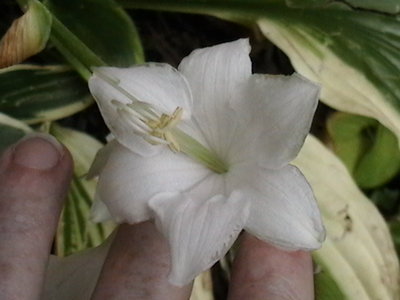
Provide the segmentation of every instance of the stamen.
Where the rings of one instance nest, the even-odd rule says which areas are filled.
[[[158,115],[154,110],[151,105],[148,104],[143,102],[137,102],[139,101],[135,102],[127,104],[127,105],[135,111],[136,111],[141,115],[148,119],[157,118],[158,118]]]
[[[141,115],[127,105],[116,100],[112,100],[111,103],[115,106],[118,113],[124,120],[132,126],[134,127],[134,131],[138,133],[140,135],[146,135],[149,133],[150,129],[142,118]]]
[[[112,78],[98,69],[95,69],[94,73],[132,102],[130,103],[123,103],[114,99],[110,102],[116,107],[116,110],[121,117],[138,135],[142,136],[145,140],[151,144],[166,144],[174,152],[181,152],[192,158],[218,174],[222,174],[227,172],[228,168],[225,162],[221,160],[218,156],[189,135],[177,128],[178,124],[182,118],[183,114],[183,108],[177,107],[171,115],[163,113],[160,115],[152,105],[140,101],[133,96],[121,86],[119,80]]]
[[[164,140],[168,142],[170,149],[175,152],[179,152],[180,150],[179,144],[174,137],[170,130],[177,125],[180,120],[182,116],[183,112],[182,108],[177,107],[171,116],[163,113],[158,119],[150,119],[145,123],[151,128],[150,135],[151,135]]]
[[[118,112],[121,118],[127,123],[131,126],[133,127],[134,132],[142,136],[144,136],[148,135],[149,131],[149,130],[148,126],[139,119],[133,118],[132,117],[128,111],[121,109],[117,109]]]
[[[139,102],[139,101],[123,88],[120,85],[120,80],[116,78],[111,77],[103,72],[98,68],[95,68],[93,71],[94,74],[105,81],[105,82],[109,84],[114,88],[133,102]]]
[[[164,139],[156,137],[157,136],[148,135],[143,138],[149,143],[153,145],[169,145],[169,142]]]

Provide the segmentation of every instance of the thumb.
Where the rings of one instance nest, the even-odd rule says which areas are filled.
[[[6,150],[0,158],[0,299],[40,299],[40,295],[47,262],[63,201],[68,188],[72,172],[72,161],[68,151],[51,136],[43,134],[34,134],[26,137]]]

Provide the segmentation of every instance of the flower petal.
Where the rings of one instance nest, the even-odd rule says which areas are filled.
[[[194,101],[193,106],[193,115],[197,123],[207,140],[210,147],[219,154],[226,135],[229,131],[232,122],[226,122],[226,111],[230,109],[230,103],[242,100],[242,91],[246,82],[251,75],[251,62],[249,57],[250,47],[247,39],[241,39],[236,41],[193,51],[189,56],[183,59],[178,68],[187,79],[193,94]]]
[[[239,114],[240,130],[234,137],[241,142],[233,143],[229,151],[229,160],[233,163],[243,161],[257,161],[271,168],[279,168],[287,164],[295,158],[304,142],[305,138],[309,131],[318,100],[319,92],[319,86],[297,74],[290,76],[262,75],[256,74],[251,77],[247,90],[246,101],[236,103],[234,108]]]
[[[211,171],[182,154],[173,152],[167,147],[163,147],[159,154],[151,157],[143,157],[130,151],[130,150],[120,144],[116,144],[113,151],[110,155],[99,177],[97,191],[97,195],[104,203],[115,220],[119,222],[137,223],[149,219],[150,215],[147,202],[154,196],[162,192],[180,192],[190,189],[209,175]]]
[[[101,199],[96,190],[96,193],[94,201],[90,211],[90,220],[95,223],[99,223],[108,221],[113,219],[107,207]],[[113,220],[117,222],[120,220]]]
[[[238,192],[233,192],[229,198],[222,195],[216,195],[205,201],[199,201],[186,194],[180,193],[173,193],[161,195],[152,199],[149,204],[155,213],[156,225],[168,240],[171,250],[172,267],[169,277],[170,283],[180,286],[186,285],[191,281],[200,273],[209,268],[217,261],[224,256],[235,240],[242,229],[248,217],[248,211],[249,203],[243,199],[243,195]]]
[[[86,175],[86,179],[90,180],[99,175],[106,164],[110,155],[118,142],[116,140],[112,140],[108,143],[97,152],[95,157]]]
[[[113,240],[115,236],[115,230],[101,245],[64,257],[59,257],[51,255],[47,266],[45,281],[43,291],[42,300],[89,300],[94,290],[108,252]]]
[[[184,77],[174,68],[166,64],[161,64],[149,63],[149,64],[127,68],[102,67],[95,69],[94,74],[89,81],[89,87],[91,92],[98,104],[103,117],[108,127],[119,142],[133,151],[145,156],[153,155],[160,150],[157,146],[151,145],[143,139],[131,138],[135,135],[132,125],[118,113],[117,107],[111,102],[114,100],[124,104],[132,103],[132,101],[138,101],[145,102],[152,105],[161,113],[172,114],[177,107],[183,108],[183,118],[186,119],[190,118],[192,107],[192,98],[190,89]],[[121,88],[132,96],[129,98],[115,87]]]
[[[319,248],[325,237],[325,231],[323,227],[320,214],[311,189],[304,177],[296,167],[289,165],[282,169],[278,170],[270,170],[252,165],[240,166],[240,170],[233,169],[227,182],[228,187],[239,189],[248,197],[251,202],[250,216],[245,227],[246,231],[267,242],[288,250],[310,250]]]

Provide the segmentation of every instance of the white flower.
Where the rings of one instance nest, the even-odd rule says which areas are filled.
[[[312,191],[301,173],[289,163],[298,153],[308,132],[317,103],[319,87],[297,74],[290,76],[278,76],[251,74],[250,49],[248,40],[242,40],[197,50],[183,60],[177,70],[166,64],[151,63],[124,69],[108,67],[96,69],[89,83],[89,87],[99,106],[102,114],[115,139],[100,152],[90,173],[100,174],[93,215],[98,222],[109,214],[119,222],[136,223],[155,218],[156,225],[168,240],[171,249],[172,267],[169,280],[176,285],[188,284],[197,274],[211,266],[226,253],[242,229],[265,241],[288,250],[319,248],[324,237],[324,229]]]

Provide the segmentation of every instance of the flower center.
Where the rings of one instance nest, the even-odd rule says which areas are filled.
[[[171,129],[175,127],[181,119],[183,112],[183,108],[177,107],[171,116],[163,113],[159,119],[151,119],[145,122],[152,130],[148,133],[155,137],[165,140],[168,144],[171,150],[175,152],[179,152],[180,148],[179,144],[174,137],[173,133],[171,133]]]
[[[215,153],[204,146],[199,142],[178,128],[176,127],[182,118],[183,110],[181,107],[177,107],[171,115],[164,113],[158,113],[158,110],[150,104],[140,101],[119,85],[119,81],[109,77],[108,75],[96,68],[94,73],[130,100],[132,103],[123,103],[115,99],[111,100],[121,118],[121,121],[130,124],[135,133],[142,136],[146,141],[153,145],[160,144],[167,144],[173,152],[181,152],[192,158],[218,174],[222,174],[228,172],[228,167],[226,163],[218,157]]]

